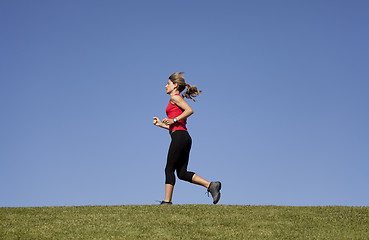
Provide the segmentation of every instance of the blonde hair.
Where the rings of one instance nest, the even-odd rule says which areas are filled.
[[[190,85],[185,83],[184,74],[184,72],[174,72],[169,78],[173,83],[177,83],[178,87],[178,91],[181,93],[187,86],[187,90],[186,91],[182,96],[187,98],[190,99],[195,102],[196,101],[192,98],[200,94],[203,91],[196,89],[198,88],[194,85],[192,86]]]

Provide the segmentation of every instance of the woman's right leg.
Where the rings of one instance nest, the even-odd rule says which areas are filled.
[[[164,201],[167,202],[171,202],[172,200],[173,191],[176,179],[174,174],[176,165],[177,162],[180,157],[181,150],[182,146],[180,139],[173,136],[174,132],[171,136],[172,140],[168,151],[167,159],[167,163],[165,169],[165,196]]]
[[[172,200],[173,191],[175,183],[175,177],[174,173],[175,169],[171,160],[168,157],[167,164],[165,170],[165,174],[166,178],[165,183],[165,196],[164,201],[167,202],[171,202]]]
[[[164,201],[166,202],[170,202],[172,201],[172,197],[174,186],[175,185],[169,184],[165,184],[165,196]]]

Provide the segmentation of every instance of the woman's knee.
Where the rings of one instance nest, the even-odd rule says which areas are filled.
[[[180,180],[185,180],[185,174],[181,172],[177,172],[177,175]]]
[[[194,174],[195,173],[190,172],[182,171],[181,172],[177,172],[177,175],[179,179],[185,181],[192,182],[192,178]]]
[[[168,184],[175,185],[175,175],[173,174],[167,175],[166,173],[165,184]]]
[[[174,170],[173,170],[170,168],[166,167],[165,170],[165,182],[166,184],[170,184],[175,185],[175,179]]]

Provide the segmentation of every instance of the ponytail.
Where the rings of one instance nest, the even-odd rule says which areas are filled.
[[[188,84],[186,84],[187,88],[186,92],[185,92],[182,96],[192,100],[194,102],[196,101],[192,98],[195,97],[201,93],[203,91],[196,89],[198,88],[194,85],[192,86]]]

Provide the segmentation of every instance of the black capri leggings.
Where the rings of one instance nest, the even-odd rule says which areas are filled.
[[[192,178],[195,173],[187,171],[187,165],[188,167],[190,149],[191,149],[192,140],[188,132],[183,130],[177,130],[172,133],[171,136],[172,139],[168,153],[166,166],[165,171],[166,181],[164,183],[174,185],[175,183],[175,177],[174,172],[176,169],[178,178],[185,181],[192,182]]]

